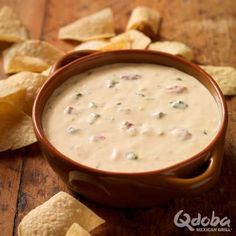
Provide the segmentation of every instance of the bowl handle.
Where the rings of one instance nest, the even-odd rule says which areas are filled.
[[[60,68],[63,67],[77,59],[84,57],[97,52],[98,51],[92,50],[81,50],[77,51],[71,52],[65,55],[55,63],[52,67],[50,71],[50,74],[52,74]]]
[[[220,143],[218,145],[213,152],[208,165],[207,169],[201,174],[195,177],[191,178],[184,178],[172,176],[164,176],[163,178],[163,182],[164,180],[166,186],[171,189],[176,190],[180,193],[193,194],[197,193],[202,192],[210,187],[215,184],[219,176],[221,167],[223,151],[223,147]]]

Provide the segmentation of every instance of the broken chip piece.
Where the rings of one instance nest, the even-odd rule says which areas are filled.
[[[67,232],[65,236],[90,236],[92,235],[88,232],[77,223],[73,223]]]
[[[151,40],[151,39],[147,37],[147,36],[140,32],[136,30],[131,30],[124,33],[118,35],[112,38],[111,37],[111,42],[117,43],[120,42],[130,42],[131,46],[131,49],[144,49],[150,44]]]
[[[150,8],[142,6],[138,6],[140,7],[137,7],[133,10],[127,25],[126,30],[130,30],[133,29],[138,30],[142,32],[152,38],[153,37],[157,34],[159,30],[160,20],[161,18],[159,12]]]
[[[207,65],[209,66],[201,66],[202,70],[203,69],[212,76],[215,81],[216,81],[225,96],[226,95],[231,96],[236,95],[236,69],[232,67],[224,66],[211,66]]]
[[[103,47],[99,49],[102,51],[109,51],[118,50],[127,49],[131,49],[131,41],[129,40],[122,40],[115,42],[111,42]]]
[[[48,77],[50,75],[52,68],[52,66],[49,67],[49,68],[41,72],[41,74]]]
[[[26,93],[26,89],[21,87],[14,87],[7,83],[4,82],[7,80],[0,80],[0,102],[7,102],[12,104],[15,106],[19,109],[24,109],[25,99]]]
[[[39,89],[46,80],[47,77],[43,75],[38,73],[28,72],[20,72],[18,73],[13,75],[4,80],[0,80],[0,101],[3,100],[13,104],[28,114],[31,114],[33,103]]]
[[[9,6],[5,6],[0,9],[0,41],[13,42],[20,42],[27,39],[28,37],[28,33],[24,25],[23,25],[18,17]]]
[[[68,25],[61,28],[60,27],[59,34],[59,38],[62,39],[69,39],[81,41],[85,41],[98,39],[109,38],[115,35],[115,32],[113,16],[112,10],[110,8],[106,8],[104,9],[91,15],[82,18]]]
[[[188,47],[188,46],[183,43],[178,42],[174,41],[167,41],[159,42],[160,41],[152,43],[151,43],[148,48],[148,49],[153,50],[155,50],[172,54],[174,55],[178,55],[183,57],[189,60],[192,60],[193,58],[193,53],[192,49]]]
[[[7,102],[1,101],[0,102],[0,128],[1,132],[0,141],[0,151],[5,151],[9,149],[13,150],[21,148],[36,142],[36,138],[34,132],[31,118],[23,112],[13,105]]]
[[[77,46],[74,50],[92,50],[109,51],[115,50],[130,49],[131,47],[131,41],[128,37],[126,38],[122,39],[116,42],[112,42],[103,40],[94,40],[86,42],[83,43]]]
[[[65,236],[67,231],[73,223],[77,223],[87,231],[89,232],[105,222],[105,221],[84,205],[68,194],[64,192],[59,192],[47,201],[41,205],[37,207],[31,211],[25,216],[21,222],[18,227],[18,236],[30,236],[35,235],[35,231],[38,235],[48,235]]]
[[[92,40],[90,41],[84,42],[80,44],[74,48],[74,51],[81,50],[98,50],[103,47],[107,45],[108,43],[109,45],[109,41],[103,40]]]
[[[34,40],[27,40],[16,44],[11,47],[3,52],[3,65],[5,73],[14,73],[24,71],[41,72],[47,69],[59,59],[63,54],[63,52],[52,45],[44,41]]]

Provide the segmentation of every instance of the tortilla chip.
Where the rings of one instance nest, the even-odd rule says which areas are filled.
[[[49,68],[57,60],[62,56],[63,56],[63,52],[58,49],[52,45],[46,42],[37,40],[28,40],[21,43],[16,44],[4,51],[3,56],[3,65],[5,73],[14,73],[24,71],[41,72]]]
[[[108,51],[126,49],[131,49],[131,41],[128,37],[126,38],[116,42],[111,42],[103,40],[97,40],[85,42],[76,47],[74,50],[95,50]]]
[[[24,147],[33,143],[36,142],[36,139],[32,125],[32,121],[30,117],[11,104],[6,102],[0,101],[0,128],[1,132],[0,139],[0,151],[4,151],[10,149],[12,150]]]
[[[160,20],[161,18],[159,12],[150,8],[142,6],[138,6],[140,7],[137,7],[133,10],[127,25],[126,30],[130,30],[133,29],[138,30],[142,32],[150,37],[152,37],[157,34],[159,30]]]
[[[80,44],[74,48],[75,51],[80,50],[98,50],[103,47],[107,45],[108,43],[109,45],[109,41],[103,40],[92,40],[90,41],[84,42]]]
[[[59,34],[59,38],[62,39],[69,39],[81,41],[87,41],[97,39],[109,38],[115,35],[115,32],[113,16],[112,10],[110,8],[106,8],[104,9],[91,15],[82,18],[68,25],[61,28],[60,27]]]
[[[99,49],[102,51],[109,51],[118,50],[127,49],[131,49],[131,41],[129,40],[122,40],[124,41],[112,42],[101,48]]]
[[[0,41],[15,42],[20,42],[27,39],[28,38],[28,34],[26,29],[12,9],[7,6],[5,6],[1,8],[0,13]]]
[[[140,32],[136,30],[131,30],[116,36],[112,38],[111,37],[111,42],[131,42],[131,49],[144,49],[150,44],[151,40],[151,39],[147,37],[147,36]]]
[[[192,49],[191,49],[186,45],[182,43],[174,41],[164,41],[162,42],[155,42],[150,44],[148,48],[148,49],[153,50],[169,53],[174,55],[178,55],[183,57],[189,60],[192,60],[193,58],[193,53]]]
[[[59,192],[51,198],[46,202],[32,210],[25,216],[21,222],[18,227],[18,236],[30,236],[35,235],[35,231],[39,235],[49,235],[64,236],[69,228],[73,223],[77,223],[87,231],[89,232],[101,224],[106,222],[98,216],[88,208],[84,205],[68,194],[64,192]]]
[[[41,74],[30,72],[20,72],[18,73],[13,75],[4,80],[0,80],[0,102],[2,97],[9,95],[9,96],[13,93],[14,89],[16,91],[14,95],[7,99],[5,97],[4,101],[7,101],[15,105],[20,109],[21,109],[28,114],[31,114],[32,110],[33,103],[39,89],[43,84],[46,80],[47,77]],[[22,91],[20,95],[19,92],[23,89],[24,91],[24,95]],[[5,94],[4,96],[2,95]]]
[[[65,236],[90,236],[92,235],[88,232],[78,224],[77,223],[73,223],[67,232]]]
[[[220,66],[201,66],[201,68],[207,72],[207,73],[213,77],[213,78],[217,83],[221,89],[224,95],[226,95],[231,96],[236,95],[236,69],[232,67]]]
[[[26,89],[19,87],[13,87],[8,84],[4,83],[1,83],[5,80],[0,80],[0,102],[7,102],[12,104],[18,108],[19,109],[23,109],[24,107],[26,93]]]
[[[51,65],[48,69],[41,72],[41,75],[49,77],[47,76],[49,76],[51,72],[52,67]]]

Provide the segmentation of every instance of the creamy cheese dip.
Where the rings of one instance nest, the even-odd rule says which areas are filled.
[[[59,151],[75,161],[87,166],[103,170],[122,172],[140,172],[160,169],[183,161],[196,154],[208,145],[214,137],[219,127],[220,114],[216,102],[208,90],[195,78],[185,73],[173,68],[152,64],[144,64],[120,63],[100,67],[70,78],[53,93],[45,107],[43,117],[43,124],[44,130],[49,140]]]

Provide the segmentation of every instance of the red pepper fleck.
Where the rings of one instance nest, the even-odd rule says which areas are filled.
[[[124,126],[128,129],[134,126],[135,125],[129,122],[127,120],[124,124]]]
[[[91,137],[91,141],[97,142],[99,141],[103,141],[107,138],[105,136],[101,135],[95,135]]]
[[[67,106],[64,110],[65,113],[67,114],[71,114],[74,108],[71,106]]]
[[[166,87],[167,92],[172,93],[179,94],[185,91],[186,91],[187,88],[184,86],[176,85],[172,85],[174,86],[170,86]]]

